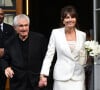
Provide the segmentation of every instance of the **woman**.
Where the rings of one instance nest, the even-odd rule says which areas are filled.
[[[47,84],[47,76],[49,76],[49,72],[51,64],[56,49],[57,55],[57,60],[55,65],[53,74],[54,82],[53,90],[85,90],[84,82],[85,78],[84,69],[83,65],[85,64],[86,60],[85,55],[85,51],[83,46],[86,39],[86,35],[85,33],[81,31],[76,28],[77,22],[77,14],[75,8],[71,6],[66,6],[68,7],[64,7],[61,12],[61,20],[64,27],[56,29],[53,30],[51,34],[50,40],[48,45],[48,49],[45,57],[44,60],[40,75],[40,79],[39,84],[40,87],[48,85]]]

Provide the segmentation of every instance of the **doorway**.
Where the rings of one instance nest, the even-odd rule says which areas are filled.
[[[31,19],[31,27],[33,31],[35,31],[45,34],[45,37],[46,35],[49,39],[50,34],[52,29],[57,28],[59,27],[60,19],[60,14],[61,8],[62,8],[66,5],[73,5],[76,9],[78,13],[78,19],[79,17],[78,23],[81,31],[82,29],[83,31],[93,29],[93,1],[91,0],[86,0],[88,1],[82,0],[34,0],[34,3],[31,3],[31,0],[30,0],[29,11],[29,15]]]

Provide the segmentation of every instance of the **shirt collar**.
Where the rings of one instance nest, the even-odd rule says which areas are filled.
[[[3,30],[3,23],[0,24],[1,26],[1,30]]]

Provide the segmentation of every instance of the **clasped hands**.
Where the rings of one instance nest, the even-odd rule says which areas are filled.
[[[40,87],[48,86],[47,85],[47,77],[43,76],[45,75],[40,75],[39,86]]]

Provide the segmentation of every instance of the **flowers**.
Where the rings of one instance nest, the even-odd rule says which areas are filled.
[[[92,40],[90,41],[86,41],[84,44],[85,49],[87,52],[89,56],[95,56],[100,55],[100,44],[96,41]]]

